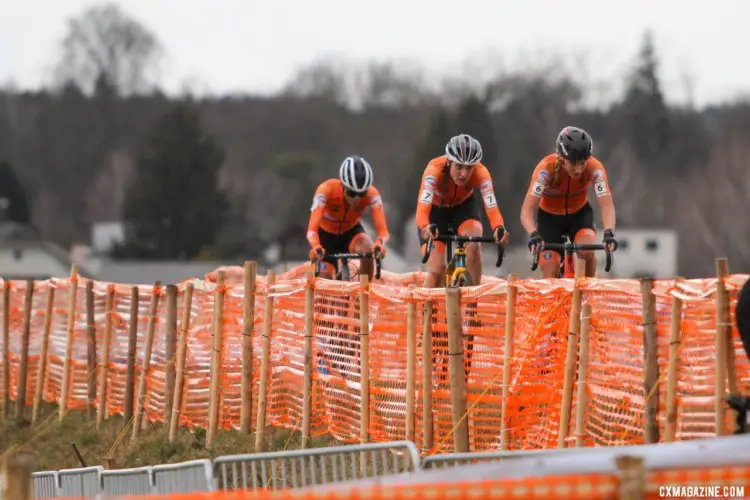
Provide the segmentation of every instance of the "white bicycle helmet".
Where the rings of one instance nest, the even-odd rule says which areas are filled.
[[[346,189],[355,193],[360,194],[366,193],[369,188],[372,184],[373,176],[372,170],[368,162],[355,154],[346,158],[341,165],[340,170],[340,180]]]
[[[461,134],[451,138],[448,142],[445,149],[446,154],[451,162],[463,165],[476,165],[481,161],[483,154],[482,148],[479,142],[468,134]]]

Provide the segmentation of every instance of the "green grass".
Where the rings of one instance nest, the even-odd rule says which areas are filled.
[[[55,470],[82,467],[71,443],[75,443],[87,466],[105,465],[105,457],[112,457],[112,468],[122,468],[172,463],[205,458],[211,459],[223,455],[250,453],[254,451],[255,435],[232,430],[228,431],[219,430],[211,449],[205,447],[206,430],[198,428],[193,431],[180,426],[174,441],[170,443],[168,439],[168,427],[162,424],[147,423],[136,442],[131,442],[132,427],[127,430],[118,442],[126,423],[121,416],[114,416],[104,421],[100,428],[96,429],[95,420],[88,420],[82,412],[72,411],[58,424],[57,405],[47,404],[42,407],[37,424],[32,427],[29,418],[0,421],[0,453],[4,454],[17,450],[30,451],[36,455],[36,470]],[[301,433],[287,430],[268,428],[266,437],[267,451],[290,450],[300,449]],[[310,447],[329,446],[339,444],[328,436],[311,439]]]

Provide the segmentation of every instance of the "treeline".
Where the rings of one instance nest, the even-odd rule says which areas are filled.
[[[421,175],[428,160],[442,153],[448,136],[462,131],[479,137],[514,244],[526,241],[519,220],[520,207],[536,163],[553,148],[556,134],[566,123],[584,127],[595,137],[595,154],[607,167],[617,208],[618,226],[675,228],[680,236],[680,273],[685,276],[710,275],[714,256],[728,256],[735,272],[750,266],[747,225],[738,219],[747,213],[749,180],[743,163],[750,153],[750,105],[738,102],[703,110],[667,105],[660,85],[656,49],[648,33],[634,58],[623,96],[611,104],[593,109],[584,105],[589,90],[559,67],[544,67],[535,72],[507,74],[481,82],[455,80],[437,89],[412,67],[375,63],[358,66],[321,62],[300,70],[278,95],[268,98],[238,96],[167,98],[150,78],[162,50],[155,35],[114,6],[92,7],[70,23],[56,80],[40,93],[7,88],[0,97],[0,159],[13,167],[28,200],[24,209],[10,207],[32,221],[46,237],[67,246],[76,241],[89,241],[90,222],[121,219],[128,223],[127,242],[116,250],[114,256],[160,259],[227,258],[262,258],[261,252],[272,242],[282,242],[282,258],[302,258],[306,253],[304,234],[312,192],[323,179],[336,176],[341,159],[352,152],[365,156],[375,168],[375,182],[385,198],[390,228],[397,246],[415,232],[411,224]]]

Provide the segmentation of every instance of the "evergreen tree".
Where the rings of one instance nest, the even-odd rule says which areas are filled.
[[[309,249],[305,234],[310,214],[310,208],[315,190],[323,180],[333,177],[338,178],[338,171],[333,169],[334,175],[326,176],[323,171],[321,158],[313,153],[298,153],[290,152],[280,154],[274,157],[271,164],[273,173],[285,181],[285,196],[287,200],[281,218],[280,231],[276,238],[280,245],[280,260],[285,261],[291,259],[305,259]]]
[[[0,197],[7,200],[7,205],[5,215],[9,220],[23,224],[29,224],[31,217],[31,212],[26,193],[12,166],[7,162],[4,161],[0,163]]]
[[[658,65],[652,32],[648,31],[644,35],[643,42],[634,68],[628,80],[626,93],[622,108],[632,142],[640,159],[647,164],[652,164],[658,161],[666,149],[670,138],[670,117],[669,110],[665,102],[658,75]]]
[[[224,156],[222,149],[213,138],[203,133],[196,109],[180,103],[157,120],[148,134],[148,145],[139,156],[137,166],[137,178],[127,194],[124,211],[127,227],[125,244],[115,252],[116,256],[155,259],[192,259],[200,256],[205,257],[213,245],[228,208],[227,198],[218,188],[218,175]]]

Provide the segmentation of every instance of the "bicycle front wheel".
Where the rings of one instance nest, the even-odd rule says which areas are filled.
[[[452,285],[460,287],[465,287],[474,286],[472,281],[471,276],[468,272],[464,270],[454,277]]]

